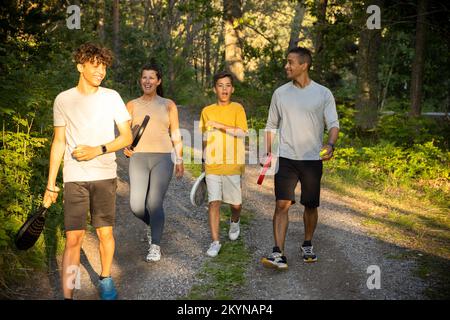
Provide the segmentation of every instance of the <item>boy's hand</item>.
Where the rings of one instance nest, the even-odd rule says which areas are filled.
[[[51,206],[51,204],[56,202],[60,188],[57,188],[59,187],[52,185],[54,186],[47,186],[44,194],[43,201],[44,206],[47,208]]]
[[[94,147],[90,146],[82,145],[78,145],[72,153],[72,156],[76,158],[79,161],[88,161],[102,154],[101,147],[99,146]]]
[[[224,127],[224,125],[220,123],[215,121],[210,120],[206,123],[206,127],[208,128],[210,127],[218,129],[223,129]]]

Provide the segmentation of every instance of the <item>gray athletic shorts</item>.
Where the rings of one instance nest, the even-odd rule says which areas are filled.
[[[91,225],[96,228],[109,226],[113,226],[115,221],[115,209],[117,182],[117,178],[112,179],[82,182],[69,182],[64,184],[64,219],[65,231],[82,230],[86,230],[87,222],[87,214],[90,213],[91,217]]]

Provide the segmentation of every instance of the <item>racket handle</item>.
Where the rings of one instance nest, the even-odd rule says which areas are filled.
[[[132,151],[134,151],[134,147],[131,145],[128,149]],[[126,157],[126,158],[130,158],[127,154]]]

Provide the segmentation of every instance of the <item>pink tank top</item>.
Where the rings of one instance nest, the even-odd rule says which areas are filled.
[[[145,116],[149,115],[150,119],[144,132],[138,144],[133,151],[138,152],[171,153],[173,148],[169,133],[169,125],[170,125],[168,108],[169,100],[158,96],[149,101],[142,99],[141,97],[133,100],[132,123],[133,133],[135,133],[136,128],[141,124]]]

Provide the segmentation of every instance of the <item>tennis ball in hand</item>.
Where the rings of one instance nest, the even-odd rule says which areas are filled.
[[[327,150],[325,149],[324,149],[320,152],[319,156],[322,158],[323,157],[327,154]]]

